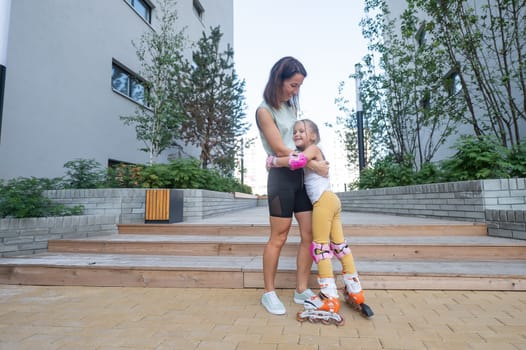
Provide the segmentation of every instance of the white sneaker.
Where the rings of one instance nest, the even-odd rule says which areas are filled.
[[[286,313],[286,311],[285,307],[275,292],[276,291],[272,291],[270,292],[264,293],[261,300],[261,303],[266,309],[269,313],[277,315],[282,315]]]
[[[297,304],[303,304],[305,300],[307,300],[316,295],[311,289],[307,288],[304,292],[300,293],[298,293],[295,289],[294,294],[294,302]]]

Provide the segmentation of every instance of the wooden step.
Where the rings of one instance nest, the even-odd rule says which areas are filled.
[[[79,239],[50,240],[48,253],[0,259],[0,284],[112,286],[252,288],[263,288],[262,253],[270,230],[267,224],[185,224],[119,225],[120,234]],[[365,289],[438,289],[467,290],[526,290],[526,241],[487,237],[485,225],[470,223],[420,223],[414,224],[380,225],[360,224],[344,224],[345,237],[349,240]],[[299,242],[298,226],[294,225],[282,252],[276,277],[276,288],[295,288],[295,257]],[[310,279],[311,288],[317,288],[315,264]],[[337,274],[341,268],[337,259],[332,259]]]
[[[398,224],[394,225],[390,224],[343,224],[344,233],[345,237],[364,236],[479,236],[487,236],[487,225],[482,223],[462,222],[446,223],[418,224]],[[120,234],[139,234],[166,235],[170,234],[185,235],[222,235],[230,236],[234,235],[251,236],[268,236],[270,232],[269,224],[240,224],[230,225],[178,223],[176,224],[122,224],[118,225],[118,230]],[[299,235],[299,229],[296,224],[291,227],[290,235]]]
[[[114,286],[155,287],[203,287],[226,288],[263,288],[262,257],[205,256],[197,258],[193,256],[142,255],[130,254],[46,253],[32,256],[6,258],[0,259],[0,283],[7,284],[38,285]],[[475,290],[505,290],[522,291],[526,290],[526,261],[401,261],[397,260],[389,261],[359,260],[356,264],[361,276],[364,289],[402,289]],[[277,288],[295,288],[295,257],[281,257],[275,282]],[[314,264],[309,287],[317,289],[316,278],[317,272]],[[334,264],[335,273],[339,274],[341,267],[336,260]]]
[[[216,256],[256,256],[261,255],[268,238],[261,236],[226,236],[174,235],[118,235],[64,240],[55,240],[49,241],[48,252],[69,252],[92,253],[173,255]],[[470,236],[460,237],[442,236],[436,237],[431,236],[417,237],[412,236],[404,237],[367,237],[357,236],[349,240],[355,259],[391,259],[398,260],[402,259],[423,260],[431,259],[436,260],[504,260],[523,259],[526,255],[526,241],[515,240],[492,237]],[[299,245],[299,236],[290,236],[280,256],[295,256]]]

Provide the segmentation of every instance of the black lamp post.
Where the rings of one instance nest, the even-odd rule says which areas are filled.
[[[355,72],[356,94],[356,114],[357,122],[358,144],[358,150],[359,170],[362,171],[365,166],[364,141],[363,120],[363,109],[361,101],[360,87],[361,77],[361,66],[359,62],[355,66]]]

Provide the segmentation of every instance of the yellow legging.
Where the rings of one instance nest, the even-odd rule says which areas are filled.
[[[312,222],[313,236],[313,241],[320,244],[330,244],[330,241],[337,244],[345,242],[341,220],[341,203],[337,195],[329,191],[325,191],[320,198],[313,206]],[[320,278],[334,277],[333,269],[331,259],[323,259],[318,262],[318,272]],[[343,269],[343,273],[350,274],[356,273],[355,263],[352,254],[344,255],[341,261]]]

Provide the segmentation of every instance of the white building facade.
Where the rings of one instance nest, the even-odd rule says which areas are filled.
[[[124,125],[119,116],[132,115],[138,106],[131,89],[129,93],[112,88],[112,70],[120,69],[131,77],[138,76],[141,65],[131,41],[138,42],[143,32],[155,30],[159,11],[158,0],[48,0],[44,1],[13,0],[10,7],[4,103],[0,129],[0,179],[8,179],[18,177],[58,177],[64,175],[63,163],[76,159],[94,159],[105,166],[115,162],[148,163],[148,153],[139,150],[145,146],[137,140],[134,127]],[[212,27],[219,26],[223,34],[222,45],[233,44],[233,0],[176,0],[179,28],[186,27],[186,34],[191,42],[195,42]],[[165,152],[157,161],[165,162],[170,152]]]

